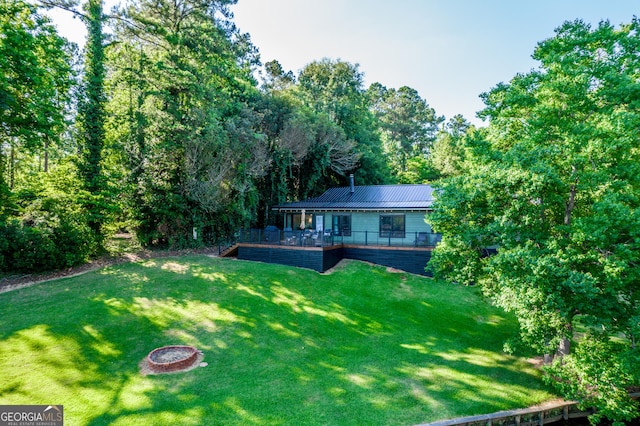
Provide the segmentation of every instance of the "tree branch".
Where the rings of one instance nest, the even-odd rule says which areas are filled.
[[[48,9],[58,8],[70,12],[81,19],[84,20],[88,19],[87,15],[77,10],[78,2],[71,0],[38,0],[41,6]]]
[[[569,199],[566,204],[564,219],[564,225],[569,226],[571,223],[571,218],[572,212],[575,207],[575,199],[577,191],[577,185],[578,179],[576,176],[575,182],[571,185],[569,195]],[[572,165],[572,174],[576,175],[576,167]]]

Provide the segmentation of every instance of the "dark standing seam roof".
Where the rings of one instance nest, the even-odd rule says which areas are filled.
[[[303,201],[284,204],[274,206],[273,210],[283,211],[318,210],[330,211],[335,210],[370,210],[374,211],[407,210],[430,210],[433,202],[433,188],[429,185],[381,185],[377,186],[356,186],[353,194],[350,187],[331,188],[320,196]]]

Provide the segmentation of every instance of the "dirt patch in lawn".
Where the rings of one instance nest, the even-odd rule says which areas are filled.
[[[211,248],[180,250],[141,250],[134,253],[129,253],[118,256],[106,256],[95,259],[85,264],[62,270],[43,273],[31,274],[17,274],[4,277],[0,279],[0,293],[2,293],[57,279],[71,277],[79,275],[112,265],[156,258],[181,256],[195,254],[205,254],[211,256],[217,256],[218,252],[218,247],[211,247]]]

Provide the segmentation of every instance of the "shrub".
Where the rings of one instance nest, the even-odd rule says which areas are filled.
[[[595,407],[597,411],[589,420],[593,423],[598,423],[601,419],[606,418],[620,425],[637,417],[639,405],[637,401],[631,401],[628,392],[629,388],[637,384],[639,379],[637,366],[638,350],[620,342],[612,341],[603,336],[588,332],[585,337],[578,342],[572,354],[555,360],[553,364],[545,368],[548,374],[544,379],[568,399],[576,399],[581,401],[581,408]]]
[[[73,224],[66,220],[61,220],[54,224],[40,223],[28,225],[16,219],[12,219],[0,225],[0,270],[7,272],[40,272],[65,268],[77,265],[86,261],[93,250],[93,243],[92,234],[86,225]]]
[[[0,270],[6,272],[39,272],[67,268],[85,262],[98,249],[98,239],[88,225],[89,217],[84,207],[88,194],[80,189],[73,180],[74,171],[66,167],[62,167],[57,172],[39,176],[32,183],[30,187],[21,191],[19,197],[22,209],[21,214],[10,217],[0,218]]]

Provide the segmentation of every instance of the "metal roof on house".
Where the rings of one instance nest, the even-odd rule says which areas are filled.
[[[422,184],[415,185],[387,185],[365,186],[355,186],[352,193],[352,187],[342,187],[329,189],[325,193],[318,197],[296,202],[273,206],[273,210],[283,212],[293,212],[302,210],[323,211],[408,211],[416,210],[421,211],[430,210],[433,203],[433,189],[430,185]]]

